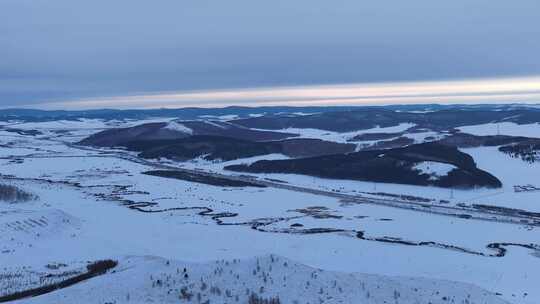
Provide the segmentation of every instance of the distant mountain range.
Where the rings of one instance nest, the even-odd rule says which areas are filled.
[[[247,118],[251,115],[279,115],[289,113],[300,113],[307,114],[331,112],[338,112],[364,110],[374,110],[374,109],[395,111],[410,112],[438,111],[451,109],[458,110],[474,110],[478,111],[487,110],[493,110],[506,111],[517,110],[540,111],[540,104],[535,105],[519,104],[489,105],[490,104],[470,105],[454,105],[425,104],[421,105],[400,105],[378,106],[332,106],[316,107],[312,106],[302,107],[275,106],[261,107],[247,107],[235,106],[220,108],[195,108],[195,107],[172,109],[142,109],[124,110],[106,109],[71,111],[55,110],[51,111],[31,109],[4,109],[0,110],[0,120],[46,121],[55,120],[68,120],[84,118],[91,119],[103,119],[107,120],[122,119],[142,119],[154,117],[173,117],[183,119],[193,119],[205,116],[212,116],[217,117],[221,116],[234,115],[240,118]]]

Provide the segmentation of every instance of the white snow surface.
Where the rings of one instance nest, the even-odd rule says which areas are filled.
[[[29,238],[20,245],[7,242],[9,253],[0,255],[0,265],[43,265],[52,261],[91,260],[127,255],[152,255],[175,259],[204,262],[217,259],[232,259],[275,253],[314,267],[344,272],[376,273],[381,275],[422,277],[471,283],[494,292],[501,292],[505,299],[528,304],[539,298],[535,283],[540,277],[534,269],[539,260],[524,249],[510,248],[509,254],[502,258],[481,257],[440,249],[392,245],[361,241],[350,236],[337,234],[305,235],[264,233],[242,226],[216,226],[214,222],[191,211],[174,211],[162,213],[142,213],[133,211],[115,202],[97,201],[88,194],[108,192],[107,187],[88,188],[84,192],[65,186],[26,182],[21,183],[41,197],[40,201],[17,206],[26,210],[41,210],[44,205],[60,210],[82,220],[82,227],[65,237],[59,236],[45,240]],[[242,222],[263,218],[299,216],[293,210],[314,206],[325,206],[329,212],[342,218],[319,219],[308,217],[292,218],[284,223],[276,223],[276,229],[298,222],[308,227],[334,227],[344,229],[361,229],[371,236],[389,236],[418,241],[439,241],[486,252],[485,245],[493,241],[508,241],[534,243],[539,241],[537,231],[524,229],[519,226],[484,222],[470,222],[466,220],[421,214],[409,211],[370,205],[347,205],[330,198],[275,189],[228,189],[139,174],[147,167],[118,159],[83,157],[79,158],[27,159],[23,164],[3,165],[18,176],[37,177],[48,171],[47,179],[79,181],[83,186],[132,184],[135,192],[121,196],[132,200],[157,202],[159,206],[151,209],[197,206],[208,206],[219,212],[237,212],[237,217],[223,220],[227,222]],[[333,186],[328,180],[313,180],[320,185]],[[531,266],[525,269],[516,267],[516,263]],[[82,171],[75,173],[71,170],[75,165]],[[388,217],[393,221],[380,221]],[[2,208],[15,208],[10,205]]]
[[[518,124],[511,122],[502,122],[500,123],[492,123],[477,125],[459,127],[458,129],[462,132],[480,136],[495,135],[522,136],[529,137],[540,138],[540,123],[526,124]]]
[[[270,131],[274,131],[278,132],[299,134],[299,136],[294,138],[311,138],[342,143],[347,143],[351,139],[356,136],[361,134],[372,133],[395,133],[404,131],[410,128],[415,126],[415,124],[409,123],[402,123],[398,125],[390,127],[377,127],[369,129],[347,132],[337,132],[318,129],[306,128],[288,128],[276,130],[258,129],[259,130]]]
[[[118,270],[59,291],[31,299],[24,299],[21,303],[63,303],[102,303],[115,299],[119,303],[137,303],[178,301],[178,289],[186,285],[176,275],[177,267],[189,266],[191,278],[212,277],[219,288],[237,292],[242,282],[258,288],[262,273],[244,279],[258,256],[266,268],[269,253],[296,265],[290,277],[299,282],[311,281],[312,291],[323,286],[326,303],[353,302],[367,295],[361,286],[342,294],[330,290],[336,280],[345,291],[349,282],[377,283],[384,294],[370,293],[373,303],[392,300],[393,290],[399,290],[403,301],[418,284],[425,287],[420,298],[408,303],[430,299],[435,303],[448,293],[459,299],[464,294],[478,295],[476,303],[503,303],[479,288],[501,294],[500,298],[511,303],[538,304],[540,299],[537,283],[540,279],[540,260],[538,252],[518,247],[509,247],[505,257],[489,257],[427,246],[409,246],[361,240],[349,231],[363,231],[367,237],[389,237],[408,241],[437,242],[489,254],[488,244],[495,242],[540,244],[540,235],[536,227],[463,219],[374,205],[343,202],[335,198],[274,188],[228,188],[140,174],[155,167],[117,157],[116,152],[82,150],[62,144],[69,137],[60,134],[51,139],[0,133],[4,146],[0,146],[2,174],[15,176],[24,180],[3,179],[39,196],[39,200],[15,204],[0,203],[0,269],[39,269],[52,262],[78,266],[83,261],[113,258],[120,261]],[[462,149],[473,156],[479,167],[492,173],[504,183],[503,189],[454,190],[452,198],[448,189],[439,188],[325,179],[289,174],[258,174],[255,178],[273,178],[296,185],[344,193],[379,192],[449,200],[449,205],[478,203],[540,211],[539,192],[515,193],[512,189],[513,184],[536,183],[540,178],[540,164],[529,164],[499,152],[496,147]],[[165,212],[145,213],[130,209],[122,202],[127,199],[137,202],[153,202],[144,210],[157,211],[173,208],[208,207],[216,213],[233,213],[237,216],[220,218],[226,225],[219,225],[209,216],[199,215],[200,209],[171,209]],[[319,291],[301,293],[302,288],[291,284],[287,288],[265,287],[265,296],[282,295],[318,301]],[[266,156],[222,163],[201,161],[176,165],[201,170],[221,172],[226,164],[253,162]],[[345,232],[316,234],[282,233],[295,223],[306,229],[327,228],[343,229]],[[153,288],[150,276],[177,281],[170,288]],[[272,271],[264,271],[276,283],[285,271],[274,264]],[[258,231],[245,223],[263,221],[267,232]],[[241,259],[236,268],[213,262],[222,259],[230,261]],[[241,276],[238,285],[230,278],[230,271]],[[48,225],[44,227],[33,223],[44,217]],[[223,269],[221,276],[213,274],[217,264]],[[306,210],[318,210],[315,215],[306,214]],[[287,158],[276,153],[271,159]],[[126,301],[128,289],[131,301]],[[311,276],[317,272],[317,281]],[[437,167],[438,174],[445,171]]]
[[[292,112],[291,114],[298,116],[308,116],[318,114],[320,114],[320,112],[312,112],[308,113],[304,112]]]
[[[69,129],[78,129],[82,128],[87,129],[102,129],[108,127],[104,120],[96,119],[79,119],[77,120],[62,120],[42,122],[33,122],[15,123],[7,125],[13,128],[28,130],[32,129],[47,130],[62,129],[60,130]]]
[[[472,285],[447,281],[433,280],[419,278],[393,277],[355,273],[349,274],[322,270],[306,266],[276,255],[267,255],[260,257],[244,259],[222,260],[206,263],[193,263],[148,256],[122,258],[114,273],[110,273],[58,292],[51,293],[23,301],[27,303],[145,303],[151,302],[171,303],[248,303],[250,294],[255,294],[266,299],[278,297],[283,304],[303,303],[363,303],[374,304],[393,303],[416,304],[475,303],[502,304],[507,303],[493,294]],[[101,293],[88,291],[107,291]]]
[[[193,134],[193,130],[192,129],[185,126],[185,125],[175,121],[171,121],[173,122],[169,122],[164,128],[170,130],[179,132],[191,135]]]
[[[233,114],[229,114],[231,115],[222,115],[218,116],[214,115],[203,115],[199,116],[200,118],[207,119],[214,119],[222,121],[228,121],[236,119],[240,118],[238,117],[240,116]]]
[[[438,162],[429,161],[425,161],[417,164],[412,168],[418,170],[423,174],[426,174],[430,176],[430,179],[436,180],[443,176],[447,176],[449,172],[457,168],[456,166],[450,164]]]

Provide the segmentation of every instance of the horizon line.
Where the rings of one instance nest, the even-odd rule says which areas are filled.
[[[524,76],[516,77],[480,78],[445,80],[362,83],[307,85],[264,87],[187,91],[166,91],[70,99],[61,101],[46,101],[42,103],[20,105],[19,109],[55,110],[130,109],[212,108],[278,106],[377,106],[407,104],[509,104],[529,104],[540,103],[540,76]]]

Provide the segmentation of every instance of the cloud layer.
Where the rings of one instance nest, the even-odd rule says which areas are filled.
[[[415,103],[537,103],[540,99],[540,77],[525,77],[521,78],[507,78],[452,81],[433,81],[339,85],[303,86],[217,90],[189,92],[165,92],[159,93],[92,98],[42,104],[41,107],[49,109],[80,109],[103,108],[170,108],[194,106],[199,107],[221,107],[231,105],[255,106],[260,105],[373,105]]]
[[[522,0],[515,2],[500,0],[455,0],[451,1],[411,0],[407,1],[353,0],[326,1],[318,0],[284,0],[264,1],[242,0],[220,1],[192,0],[179,1],[105,0],[82,1],[66,0],[1,0],[0,5],[0,106],[15,106],[102,96],[134,95],[140,92],[225,90],[235,88],[302,86],[349,83],[368,83],[540,75],[540,3],[536,0]]]

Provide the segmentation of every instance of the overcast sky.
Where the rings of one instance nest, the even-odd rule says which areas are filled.
[[[0,107],[31,105],[38,107],[51,102],[67,102],[77,99],[189,91],[226,90],[235,88],[283,87],[390,82],[407,82],[455,79],[540,76],[540,0],[462,0],[443,1],[425,0],[392,1],[336,0],[330,1],[308,0],[277,0],[267,1],[245,0],[212,1],[198,0],[143,1],[133,0],[0,0]],[[116,107],[112,102],[99,107]],[[178,107],[188,101],[178,100]]]

